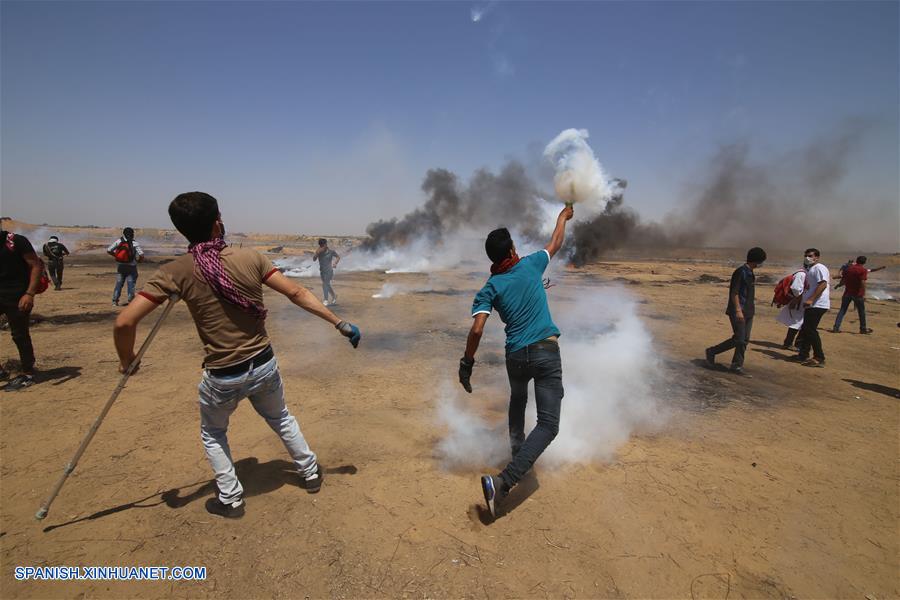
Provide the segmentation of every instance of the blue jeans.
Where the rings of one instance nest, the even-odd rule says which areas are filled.
[[[135,268],[131,271],[122,272],[122,271],[117,272],[117,277],[112,299],[114,303],[119,301],[122,289],[125,282],[127,281],[127,296],[129,304],[134,299],[136,282],[138,275],[137,269]]]
[[[511,391],[509,411],[509,430],[513,459],[499,475],[508,486],[512,487],[521,480],[558,433],[562,399],[564,394],[559,346],[555,342],[541,341],[506,355],[506,365]],[[534,378],[537,425],[525,438],[525,415],[528,393],[528,382]]]
[[[833,330],[839,331],[844,317],[852,301],[855,306],[859,317],[860,331],[865,331],[867,328],[866,324],[865,303],[864,297],[857,297],[846,295],[842,297],[841,307],[837,315],[834,323]]]
[[[227,430],[230,416],[243,398],[248,397],[254,409],[280,437],[296,465],[302,478],[316,473],[317,467],[316,456],[309,447],[296,420],[285,406],[283,385],[276,359],[273,359],[242,374],[217,377],[205,371],[199,386],[199,401],[201,417],[201,438],[209,462],[214,472],[220,499],[223,503],[233,503],[242,498],[243,489],[236,475],[227,437]]]

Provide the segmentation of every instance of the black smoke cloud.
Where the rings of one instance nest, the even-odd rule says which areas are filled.
[[[831,248],[845,243],[847,204],[838,189],[848,170],[849,159],[865,131],[865,123],[849,122],[798,150],[761,161],[752,159],[750,143],[742,141],[719,146],[700,177],[696,178],[675,210],[659,222],[646,221],[625,204],[624,186],[620,187],[601,215],[573,224],[564,252],[575,266],[584,265],[617,248],[732,247],[766,246],[776,248],[804,247],[811,244]],[[424,205],[402,218],[369,224],[363,249],[371,251],[407,245],[421,238],[438,245],[444,238],[464,229],[484,231],[501,226],[512,227],[531,241],[543,243],[540,234],[545,217],[534,198],[553,198],[550,172],[534,169],[543,183],[536,182],[519,162],[510,162],[496,175],[485,169],[479,170],[465,186],[455,174],[443,169],[429,170],[421,187],[428,198]]]
[[[534,199],[542,194],[520,163],[513,161],[504,166],[498,175],[484,169],[477,171],[467,185],[463,185],[455,174],[445,169],[432,169],[427,172],[421,188],[427,197],[426,203],[401,219],[381,220],[371,224],[366,229],[367,236],[362,245],[363,250],[372,251],[408,245],[419,239],[437,245],[446,238],[463,229],[507,226],[516,228],[528,237],[535,236],[540,224],[541,215]]]

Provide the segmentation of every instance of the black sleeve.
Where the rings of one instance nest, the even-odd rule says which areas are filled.
[[[16,252],[20,255],[31,254],[35,253],[34,249],[31,243],[28,239],[21,235],[15,234],[14,237],[14,248]]]
[[[739,295],[743,278],[742,275],[742,269],[738,268],[733,272],[730,283],[729,292],[729,301],[735,294]]]
[[[61,247],[63,252],[66,254],[69,254],[69,251],[65,245],[61,244],[60,245]]]

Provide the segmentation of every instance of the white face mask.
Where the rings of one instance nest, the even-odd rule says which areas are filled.
[[[804,257],[804,266],[808,266],[806,267],[812,266],[816,262],[815,258],[811,257]]]

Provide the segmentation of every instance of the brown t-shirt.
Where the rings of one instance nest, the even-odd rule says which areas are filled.
[[[207,368],[221,368],[240,363],[264,350],[270,343],[262,320],[245,312],[216,295],[199,272],[195,272],[193,256],[186,254],[160,267],[139,294],[158,304],[163,303],[173,292],[185,301],[190,311],[203,344],[206,355],[203,366]],[[221,259],[224,268],[242,295],[256,303],[263,304],[263,282],[277,271],[269,259],[252,249],[237,249],[229,247],[222,250]]]

